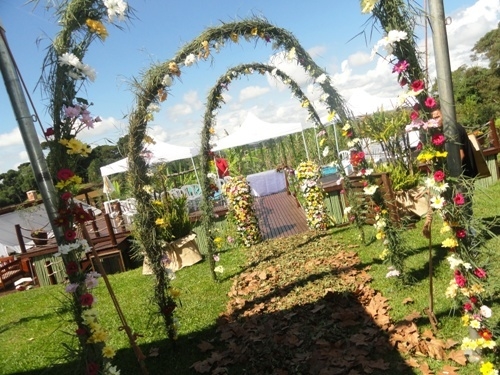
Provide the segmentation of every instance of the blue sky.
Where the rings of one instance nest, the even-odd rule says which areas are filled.
[[[310,2],[291,0],[256,1],[244,0],[181,1],[175,3],[159,0],[129,0],[129,4],[134,10],[134,18],[125,24],[123,31],[110,26],[107,41],[94,43],[83,60],[97,71],[96,81],[87,85],[83,95],[94,104],[89,110],[104,120],[93,129],[82,133],[80,138],[94,146],[101,144],[113,144],[128,131],[126,115],[133,111],[135,99],[130,87],[132,79],[139,79],[152,63],[162,62],[173,57],[180,47],[199,35],[205,28],[254,16],[263,17],[273,24],[290,31],[323,69],[332,77],[334,85],[356,114],[372,112],[382,105],[386,108],[392,107],[400,91],[388,63],[381,59],[370,59],[371,48],[382,35],[375,32],[371,40],[356,35],[365,30],[370,35],[369,16],[361,14],[358,0],[343,1],[317,0]],[[184,68],[180,81],[175,82],[167,100],[150,124],[149,134],[159,140],[185,146],[200,145],[199,135],[208,92],[219,76],[240,63],[277,61],[270,43],[254,45],[241,39],[239,44],[228,44],[209,61],[200,61],[195,66]],[[45,128],[52,126],[45,110],[48,102],[36,85],[41,72],[45,49],[58,30],[57,21],[43,7],[43,0],[35,7],[18,0],[1,0],[0,5],[0,18],[6,31],[7,39],[33,102]],[[249,111],[268,122],[305,122],[307,114],[286,88],[268,77],[255,74],[233,82],[225,97],[226,103],[217,116],[217,134],[229,133],[243,121]],[[500,0],[444,0],[446,13],[453,21],[448,27],[448,35],[452,68],[471,63],[469,59],[470,51],[476,41],[488,31],[495,28],[500,18]],[[29,161],[3,83],[0,93],[0,172],[16,169],[19,163]],[[295,65],[283,62],[278,66],[293,77],[313,99],[319,94],[308,90],[310,82],[305,74]],[[429,64],[432,73],[434,64],[432,52],[430,47]],[[320,116],[325,114],[320,107]]]

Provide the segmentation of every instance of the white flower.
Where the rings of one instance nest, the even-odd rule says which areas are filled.
[[[71,53],[64,53],[63,55],[58,58],[59,64],[60,65],[67,65],[75,67],[77,67],[80,65],[80,61],[77,56]]]
[[[446,258],[450,264],[450,269],[454,270],[458,268],[464,262],[460,259],[458,257],[457,259],[455,254],[453,254]]]
[[[330,147],[326,146],[323,151],[322,153],[323,157],[326,157],[329,153],[329,148]]]
[[[484,305],[483,304],[480,308],[480,312],[483,317],[487,318],[491,318],[492,314],[492,310],[488,307]]]
[[[432,177],[426,177],[424,180],[424,182],[425,186],[429,188],[433,188],[434,187],[436,183],[434,178]]]
[[[433,196],[430,200],[431,203],[430,206],[435,209],[439,209],[438,210],[442,208],[445,202],[445,200],[440,196]]]
[[[159,112],[161,108],[157,103],[150,103],[147,108],[147,111],[148,113]]]
[[[351,125],[347,122],[342,128],[342,131],[346,132],[351,129]]]
[[[288,53],[287,52],[287,57],[286,57],[288,61],[292,61],[296,59],[296,52],[295,47],[292,47]]]
[[[329,94],[325,93],[324,93],[320,95],[320,101],[322,102],[326,102],[329,96]]]
[[[127,3],[122,0],[104,0],[103,2],[107,9],[108,17],[110,21],[113,21],[116,16],[117,16],[119,20],[123,20],[125,16],[125,13],[127,9]]]
[[[167,74],[163,77],[162,81],[162,85],[168,87],[170,87],[171,86],[173,82],[172,77],[168,74]]]
[[[207,178],[211,179],[215,179],[216,177],[217,176],[213,173],[208,173],[207,176]]]
[[[107,375],[120,375],[120,370],[118,370],[116,366],[111,366],[111,365],[108,361],[105,365],[104,369],[104,373]]]
[[[407,38],[407,33],[404,31],[394,30],[392,30],[388,32],[387,38],[387,42],[392,44],[393,43],[398,42],[402,40],[406,40]]]
[[[73,293],[78,289],[79,285],[78,283],[70,283],[65,287],[65,291],[68,293]]]
[[[392,267],[389,267],[389,272],[386,274],[386,278],[393,277],[398,277],[400,275],[400,271],[397,270]]]
[[[376,191],[378,189],[378,185],[368,185],[370,186],[366,186],[363,190],[365,195],[373,195]]]
[[[86,65],[81,64],[80,69],[81,73],[85,75],[90,81],[94,82],[96,77],[96,73],[94,69],[88,65],[84,64]]]
[[[344,210],[344,215],[345,215],[349,214],[352,210],[352,207],[348,206],[350,207],[345,207]]]
[[[449,185],[447,182],[438,182],[440,183],[436,183],[434,187],[435,190],[440,193],[444,192],[448,189]]]
[[[221,274],[225,271],[224,270],[223,266],[220,265],[214,268],[214,272],[218,273],[222,273]]]
[[[196,56],[193,54],[189,54],[185,59],[184,63],[186,66],[190,66],[194,64],[196,61]]]
[[[316,83],[322,84],[326,82],[327,78],[328,78],[326,74],[322,73],[324,74],[322,74],[315,79]]]

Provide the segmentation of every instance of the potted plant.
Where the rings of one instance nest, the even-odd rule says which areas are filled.
[[[161,199],[152,201],[152,208],[156,216],[155,227],[156,236],[159,240],[158,242],[164,252],[164,266],[173,271],[189,266],[198,262],[202,259],[196,240],[196,234],[192,231],[193,225],[190,220],[187,205],[187,197],[183,196],[178,197],[174,197],[167,194],[162,194]],[[152,272],[150,267],[149,260],[145,256],[143,267],[143,274],[151,274]]]
[[[41,228],[37,229],[35,229],[31,231],[31,238],[32,238],[35,245],[46,245],[48,242],[48,234],[46,230]]]

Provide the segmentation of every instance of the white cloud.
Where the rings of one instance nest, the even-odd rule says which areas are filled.
[[[239,101],[243,101],[258,97],[269,92],[270,88],[269,87],[255,86],[244,87],[240,92],[239,97]]]
[[[7,133],[0,134],[0,147],[5,147],[17,145],[21,145],[24,143],[23,142],[19,128],[16,127],[9,132]]]
[[[362,66],[369,63],[371,61],[370,56],[371,55],[367,53],[362,51],[359,51],[349,56],[347,60],[349,63],[349,65],[353,67]]]

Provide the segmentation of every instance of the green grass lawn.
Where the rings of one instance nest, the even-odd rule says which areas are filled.
[[[261,258],[264,247],[255,246],[251,248],[234,248],[221,252],[221,262],[225,270],[221,282],[212,281],[206,260],[179,271],[173,285],[181,290],[181,304],[176,312],[181,325],[179,339],[173,344],[165,339],[161,320],[157,319],[150,300],[152,294],[153,276],[143,276],[141,267],[126,272],[108,276],[130,328],[139,335],[137,343],[147,357],[145,362],[150,374],[193,374],[192,364],[208,357],[197,348],[201,341],[212,341],[217,335],[217,318],[225,311],[230,298],[228,294],[235,278],[267,261]],[[357,252],[363,267],[368,267],[372,278],[371,287],[389,299],[391,320],[398,321],[410,314],[418,313],[422,316],[417,319],[419,331],[431,328],[424,309],[430,306],[429,289],[429,251],[432,255],[434,303],[434,311],[438,321],[437,337],[459,341],[466,335],[466,329],[461,326],[459,311],[453,311],[450,301],[443,296],[451,277],[446,250],[440,247],[440,226],[437,222],[433,231],[433,244],[429,250],[429,241],[421,234],[422,222],[418,222],[415,228],[405,230],[404,237],[413,251],[404,263],[414,282],[403,285],[399,279],[386,278],[387,266],[378,258],[383,248],[380,241],[369,239],[376,233],[371,226],[365,227],[367,244],[361,243],[358,231],[353,227],[334,227],[323,240],[308,234],[299,236],[300,245],[289,250],[319,257],[333,250],[330,244],[335,243],[335,249]],[[73,374],[77,365],[65,359],[67,353],[62,344],[71,342],[74,330],[70,314],[63,310],[64,291],[60,284],[0,296],[0,374]],[[119,330],[122,325],[102,281],[95,293],[98,299],[97,306],[101,322],[111,332],[110,344],[118,350],[114,363],[120,368],[122,375],[140,373],[136,358],[123,331]],[[500,182],[484,190],[475,190],[474,215],[494,224],[491,232],[498,232],[500,225],[495,224],[494,219],[498,217],[496,199],[500,194]],[[498,319],[500,308],[498,296],[500,254],[496,251],[500,241],[493,235],[479,256],[488,259],[494,319]],[[276,242],[273,262],[285,270],[300,265],[300,259],[291,260],[286,257],[287,249],[280,248],[284,242]],[[478,365],[472,364],[460,368],[460,374],[478,374]],[[429,365],[437,375],[444,364],[440,361],[428,359]],[[324,284],[332,289],[331,275],[324,274]],[[303,241],[305,235],[314,240]],[[274,244],[270,242],[263,245],[268,248]],[[227,373],[240,374],[236,369]],[[414,374],[422,373],[415,369]]]

